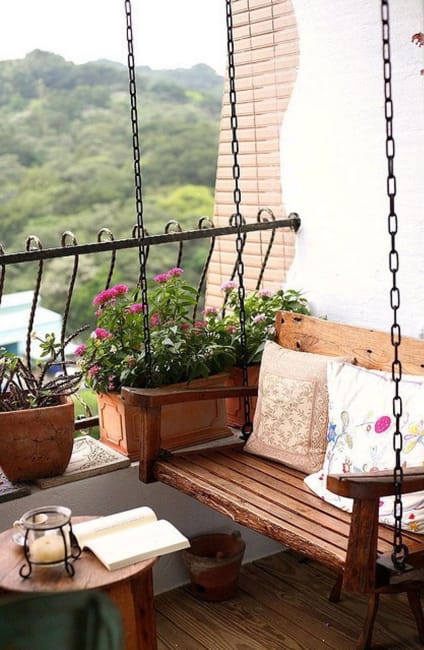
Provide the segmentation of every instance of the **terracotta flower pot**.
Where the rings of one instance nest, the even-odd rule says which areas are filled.
[[[174,449],[226,437],[233,434],[226,424],[226,413],[225,400],[208,400],[196,402],[190,402],[189,409],[185,403],[167,405],[162,408],[161,431],[162,446],[167,449]],[[100,435],[100,440],[126,455],[133,461],[139,460],[140,454],[140,434],[144,419],[142,409],[124,403],[119,393],[97,394]],[[179,389],[183,386],[197,388],[207,387],[224,386],[227,380],[227,374],[219,374],[203,379],[197,379],[190,382],[168,386],[168,390]]]
[[[54,406],[5,412],[0,412],[0,465],[7,478],[11,481],[32,480],[38,478],[44,478],[62,474],[65,470],[71,458],[74,438],[74,408],[73,401],[69,398],[64,398],[63,403]]]
[[[243,398],[231,398],[226,400],[227,418],[227,424],[230,426],[241,429],[245,423],[244,400]],[[234,367],[230,373],[228,381],[228,386],[241,386],[243,381],[242,374],[242,369],[238,367]],[[257,386],[259,378],[260,364],[256,364],[248,367],[248,382],[249,386]],[[257,397],[250,397],[250,416],[252,424],[257,401]]]

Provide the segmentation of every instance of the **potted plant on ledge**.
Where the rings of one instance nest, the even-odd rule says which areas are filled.
[[[96,326],[86,343],[77,348],[76,353],[87,384],[96,392],[99,410],[100,437],[102,441],[123,452],[133,460],[139,459],[140,432],[143,422],[143,414],[139,408],[125,405],[120,396],[122,386],[137,388],[145,387],[149,364],[145,349],[144,314],[145,307],[139,300],[137,291],[131,292],[127,286],[121,284],[101,292],[93,300],[97,318]],[[224,386],[227,380],[227,371],[235,364],[235,353],[230,344],[219,339],[205,321],[193,320],[197,305],[197,290],[183,279],[183,270],[177,267],[156,276],[148,285],[151,388],[167,387],[171,391],[186,387],[201,387],[205,382],[210,386]],[[226,422],[225,406],[222,401],[211,400],[198,405],[192,404],[189,411],[182,404],[170,405],[163,408],[161,426],[166,447],[170,449],[177,447],[231,435]]]
[[[74,435],[74,405],[70,396],[78,390],[82,372],[67,374],[66,365],[60,361],[64,347],[55,340],[54,334],[48,334],[40,343],[42,361],[34,365],[34,369],[17,355],[8,352],[2,348],[0,354],[0,465],[7,478],[12,481],[30,480],[62,474],[65,470],[72,454]],[[49,371],[58,364],[62,366],[62,371],[54,376],[49,376]],[[66,341],[66,346],[74,335]]]

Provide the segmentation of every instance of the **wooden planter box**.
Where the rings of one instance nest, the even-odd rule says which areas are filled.
[[[165,405],[161,408],[160,421],[160,431],[163,448],[170,450],[214,440],[230,436],[232,433],[227,424],[225,400],[212,399],[203,401],[192,402],[188,405],[183,403]],[[140,458],[140,445],[141,433],[145,420],[145,409],[124,403],[119,393],[97,394],[99,413],[100,440],[126,455],[134,462]],[[159,389],[171,393],[185,388],[220,387],[225,386],[228,379],[228,374],[221,374],[185,383],[172,385]]]

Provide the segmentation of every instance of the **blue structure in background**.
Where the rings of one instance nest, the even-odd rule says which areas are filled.
[[[26,338],[30,312],[33,299],[33,291],[23,291],[4,295],[0,307],[0,346],[8,350],[21,356],[25,356]],[[54,333],[59,340],[62,324],[62,315],[38,305],[36,310],[33,331],[42,339],[47,333]],[[34,339],[31,343],[31,356],[35,359],[39,358],[39,347],[37,341]]]

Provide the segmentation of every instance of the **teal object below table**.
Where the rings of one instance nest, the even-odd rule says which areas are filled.
[[[4,600],[0,605],[0,649],[5,650],[121,650],[123,641],[121,617],[118,609],[105,594],[97,591],[82,591],[53,594],[25,595]]]

